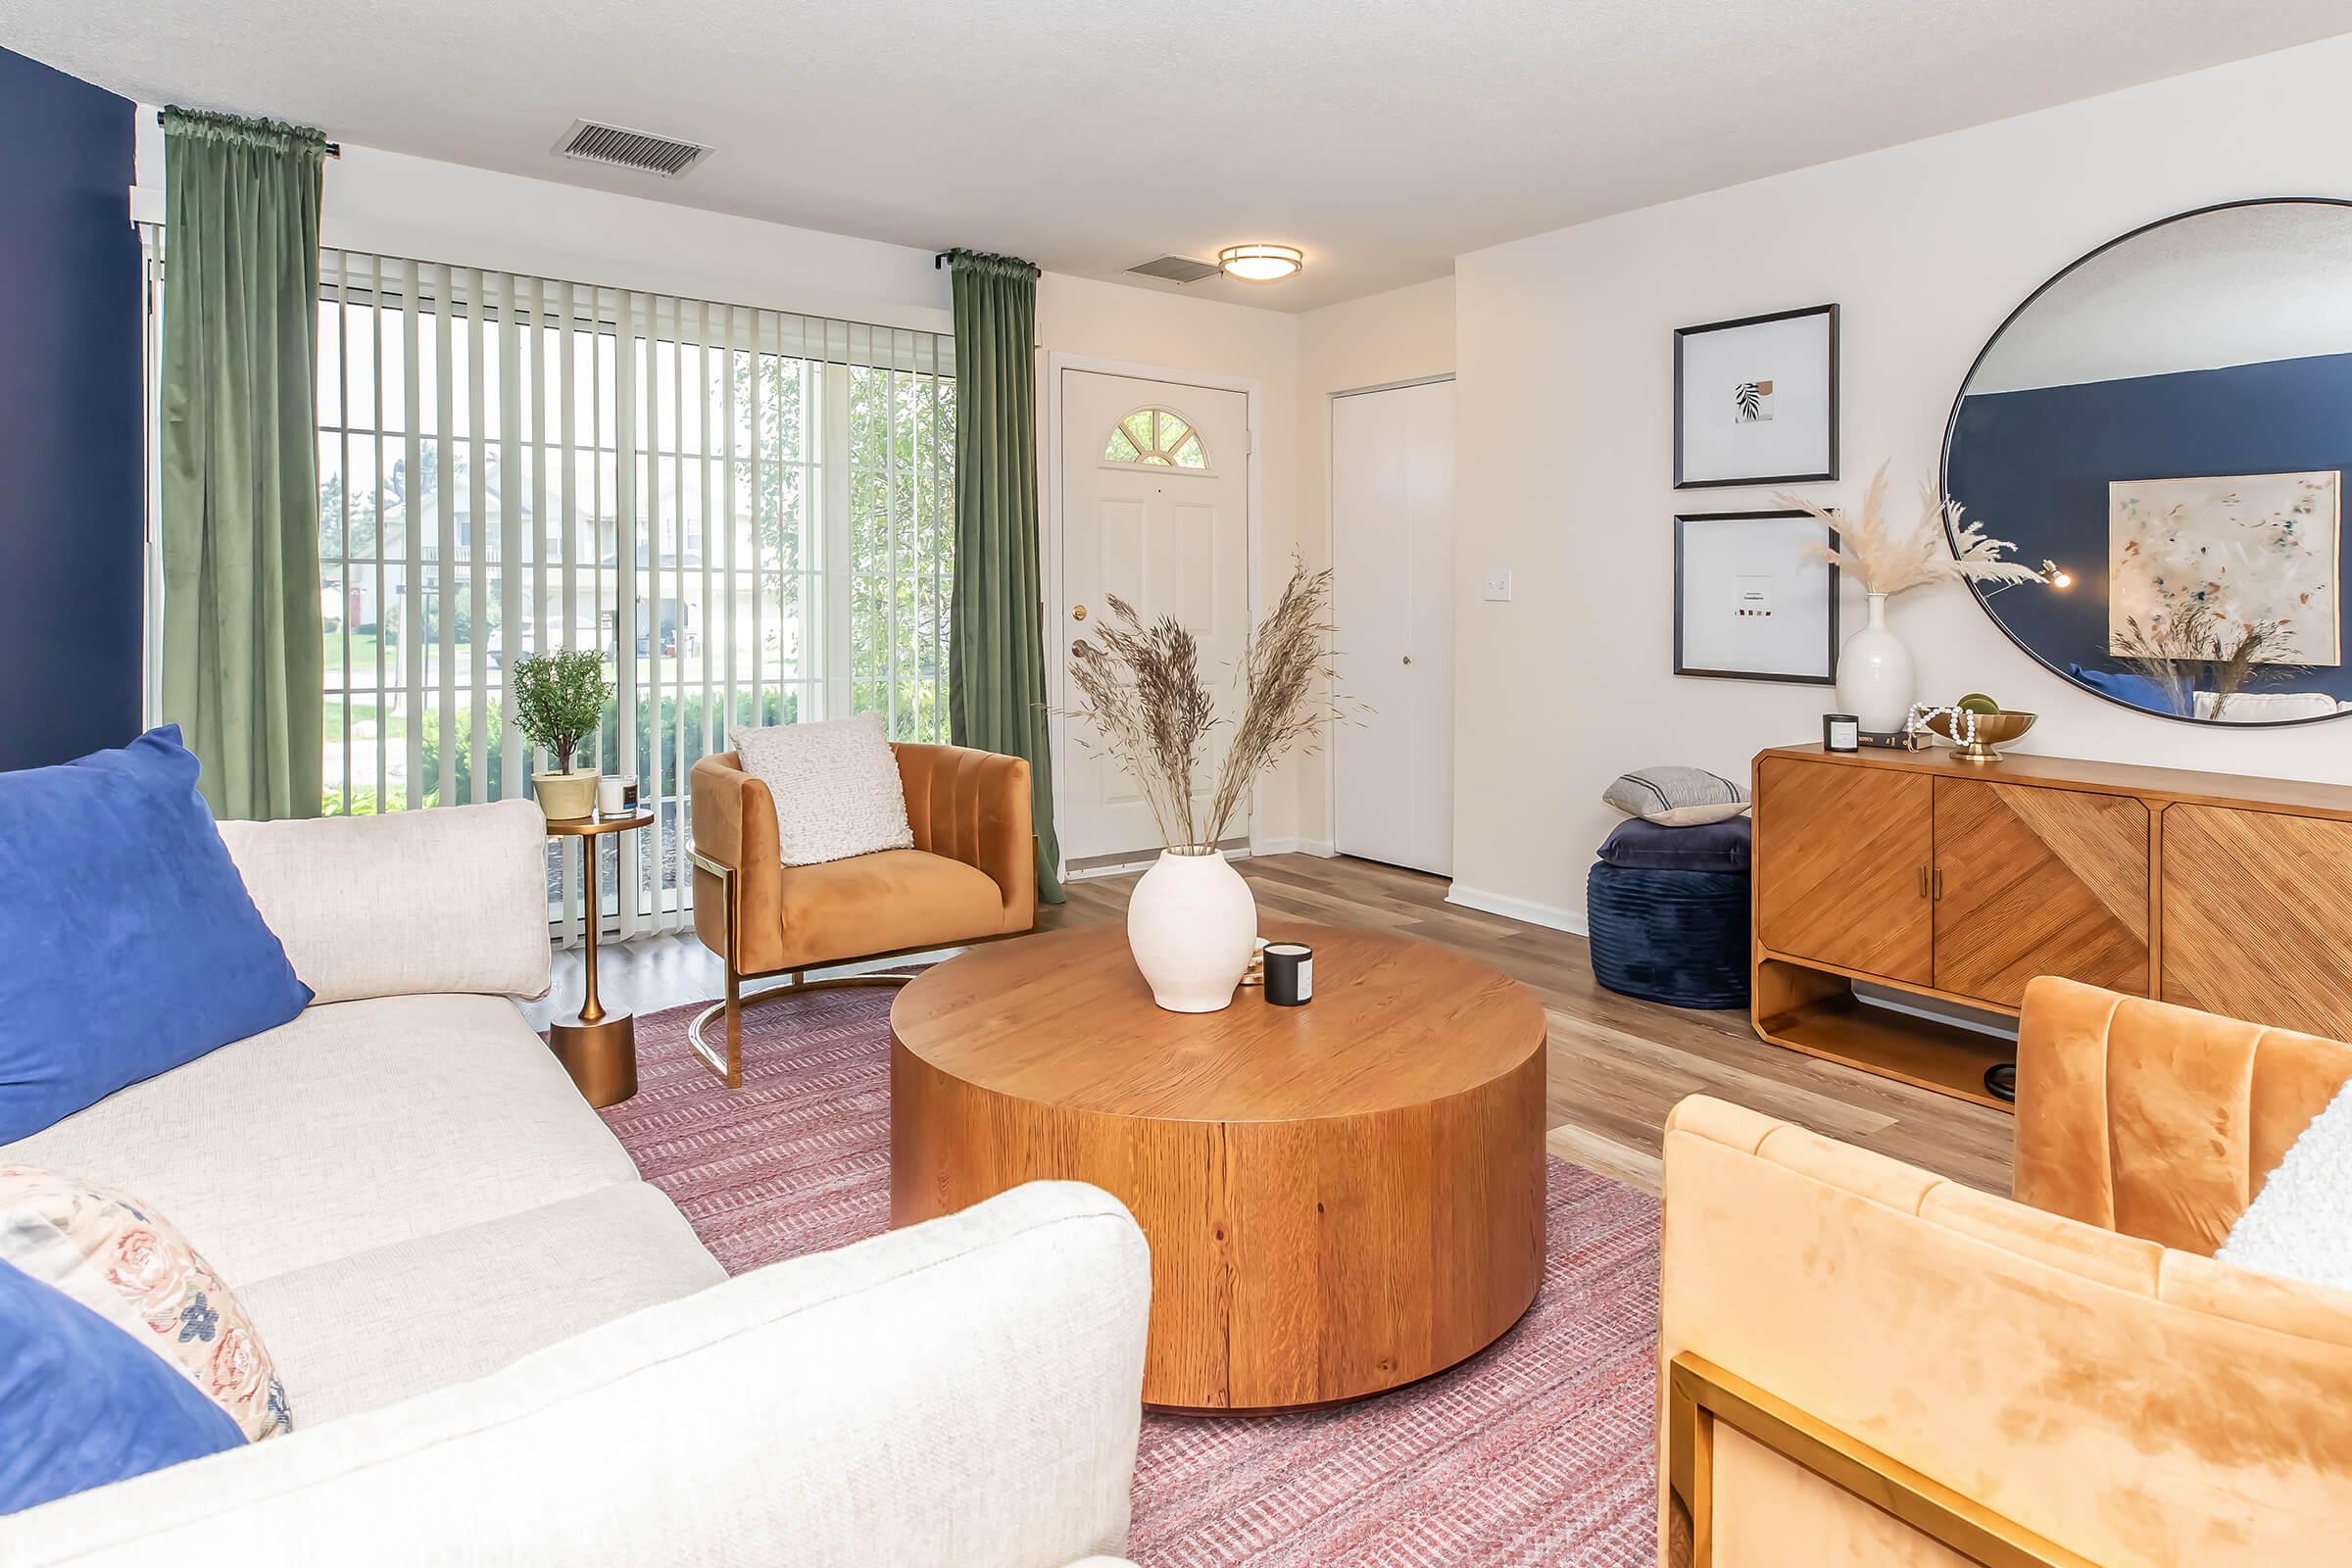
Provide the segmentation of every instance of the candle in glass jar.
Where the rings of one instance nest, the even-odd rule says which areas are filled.
[[[1264,951],[1264,987],[1267,1003],[1278,1005],[1303,1005],[1312,999],[1312,948],[1307,944],[1292,942],[1268,943]]]

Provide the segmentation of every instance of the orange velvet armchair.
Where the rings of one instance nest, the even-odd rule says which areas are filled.
[[[2236,1568],[2352,1561],[2352,1296],[2236,1269],[2210,1256],[2300,1130],[2352,1075],[2352,1047],[2042,977],[2028,987],[2021,1023],[2014,1200],[1991,1196],[1748,1110],[1697,1096],[1676,1107],[1665,1134],[1660,1557],[1698,1568],[1954,1568],[1965,1563]]]
[[[743,769],[735,752],[708,756],[695,763],[690,778],[697,933],[725,962],[725,998],[697,1017],[688,1035],[697,1055],[731,1088],[741,1085],[741,1017],[744,1006],[819,986],[904,984],[905,975],[862,974],[808,982],[803,975],[810,967],[921,952],[1027,931],[1035,923],[1037,852],[1032,831],[1030,767],[1024,759],[945,745],[895,744],[914,846],[811,865],[785,866],[780,858],[773,801],[767,784]],[[745,999],[744,980],[790,974],[790,985]],[[706,1025],[724,1014],[724,1048],[707,1041]]]

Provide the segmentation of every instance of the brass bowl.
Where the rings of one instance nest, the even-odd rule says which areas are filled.
[[[1975,762],[1997,761],[2000,757],[1996,747],[2016,740],[2033,727],[2038,715],[2031,712],[2003,710],[1996,713],[1975,715],[1975,741],[1961,743],[1954,734],[1952,714],[1938,712],[1929,717],[1925,723],[1933,733],[1955,744],[1957,760]]]

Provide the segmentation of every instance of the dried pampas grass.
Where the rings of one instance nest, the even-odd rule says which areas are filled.
[[[1859,579],[1866,593],[1891,595],[1933,583],[1961,580],[2013,584],[2040,579],[2040,573],[2029,565],[2000,558],[2013,544],[1985,536],[1981,523],[1966,518],[1960,502],[1938,495],[1934,486],[1922,484],[1920,516],[1899,533],[1886,515],[1888,465],[1883,464],[1870,484],[1858,515],[1846,516],[1787,491],[1774,492],[1776,500],[1820,518],[1837,531],[1841,547],[1813,546],[1808,556],[1828,562]]]
[[[1113,616],[1074,646],[1070,672],[1080,702],[1062,714],[1089,720],[1095,734],[1076,736],[1081,746],[1111,760],[1135,778],[1168,847],[1212,847],[1220,841],[1255,778],[1295,746],[1312,750],[1326,721],[1337,715],[1328,651],[1331,571],[1311,572],[1298,563],[1278,603],[1254,630],[1240,664],[1243,709],[1202,815],[1191,785],[1218,720],[1214,701],[1200,670],[1198,641],[1171,615],[1145,624],[1130,604],[1114,596],[1106,600]]]
[[[2232,699],[2252,686],[2304,673],[2304,666],[2265,662],[2293,644],[2288,623],[2278,619],[2231,621],[2209,603],[2187,603],[2155,617],[2144,626],[2136,616],[2127,616],[2125,631],[2116,637],[2113,653],[2119,664],[2158,686],[2171,712],[2194,716],[2195,698],[2200,687],[2215,695],[2210,718],[2221,719]]]

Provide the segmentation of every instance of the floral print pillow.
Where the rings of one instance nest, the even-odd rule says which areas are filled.
[[[224,1410],[252,1442],[292,1429],[287,1397],[255,1327],[219,1276],[169,1221],[126,1195],[37,1167],[0,1163],[0,1256],[32,1278],[43,1281],[128,1332],[176,1366]]]

